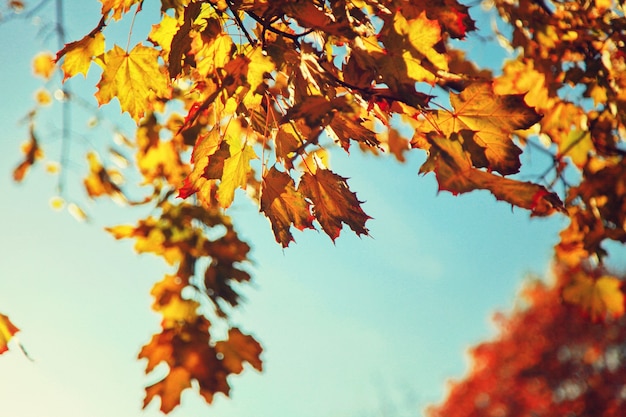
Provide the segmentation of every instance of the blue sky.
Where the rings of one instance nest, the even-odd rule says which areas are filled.
[[[321,232],[296,233],[296,244],[283,251],[274,241],[268,221],[249,203],[236,204],[230,211],[240,232],[252,245],[254,285],[244,290],[247,302],[233,320],[265,345],[263,374],[250,369],[232,380],[232,400],[219,396],[209,408],[192,392],[183,396],[183,406],[171,413],[173,417],[192,415],[281,417],[358,416],[419,416],[421,408],[442,398],[447,377],[460,377],[466,369],[465,348],[494,333],[488,318],[495,309],[509,308],[526,273],[546,271],[559,229],[565,225],[564,218],[534,219],[481,191],[456,197],[446,193],[438,194],[434,177],[416,174],[424,156],[416,152],[404,165],[354,152],[349,158],[339,152],[332,157],[331,167],[346,178],[373,219],[367,223],[373,237],[358,238],[345,230],[334,246]],[[68,193],[83,205],[93,221],[87,224],[77,222],[65,211],[50,210],[49,199],[55,194],[56,178],[44,172],[45,161],[30,172],[23,184],[12,183],[10,172],[21,158],[19,146],[27,137],[27,127],[17,123],[33,105],[33,92],[43,84],[31,74],[31,58],[39,49],[56,51],[56,42],[28,21],[18,20],[0,24],[0,92],[0,189],[3,195],[0,205],[0,310],[22,329],[18,336],[35,361],[31,362],[16,349],[0,357],[0,393],[2,414],[12,417],[86,415],[94,417],[161,416],[155,401],[142,413],[143,386],[154,381],[142,374],[145,364],[134,359],[141,346],[158,330],[159,318],[150,309],[149,289],[170,269],[156,257],[134,255],[131,242],[117,242],[101,229],[106,225],[134,222],[143,210],[87,201],[80,192],[86,144],[110,140],[107,128],[87,130],[79,112],[74,117],[76,132],[68,178]],[[98,1],[81,2],[67,14],[70,41],[80,38],[97,24]],[[50,159],[59,158],[58,110],[50,110],[37,129]],[[155,22],[159,14],[146,12],[135,27],[136,42],[146,35],[139,29]],[[86,98],[93,94],[97,73],[86,83],[74,80],[72,86]],[[108,119],[129,126],[114,104],[105,110]],[[483,47],[469,44],[476,54],[488,54]]]

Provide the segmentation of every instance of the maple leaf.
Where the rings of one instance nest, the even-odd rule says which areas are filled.
[[[58,52],[55,59],[57,62],[63,57],[63,62],[61,66],[64,73],[64,81],[79,73],[86,77],[90,66],[93,59],[103,54],[105,46],[105,40],[104,35],[100,32],[95,33],[87,35],[80,40],[66,44],[63,49]]]
[[[562,296],[565,301],[579,306],[585,311],[590,314],[592,320],[603,319],[608,316],[614,318],[621,317],[624,313],[624,295],[620,288],[622,282],[613,276],[604,275],[596,279],[584,273],[580,272],[573,276],[571,283],[563,289]]]
[[[242,144],[240,135],[226,135],[225,140],[229,147],[230,152],[230,156],[224,160],[224,165],[222,177],[217,192],[217,198],[221,207],[226,208],[230,206],[234,198],[234,193],[236,188],[240,188],[245,189],[247,184],[247,177],[251,170],[250,164],[250,160],[257,159],[257,156],[253,148],[245,143]]]
[[[545,216],[557,211],[563,211],[563,204],[556,194],[548,191],[542,186],[529,182],[524,182],[498,176],[494,174],[476,169],[472,165],[471,157],[463,148],[461,142],[457,138],[467,138],[475,133],[468,131],[464,131],[459,135],[453,134],[450,140],[432,133],[427,136],[428,140],[432,147],[431,154],[420,170],[422,173],[434,170],[439,184],[439,189],[448,191],[454,194],[464,193],[479,189],[489,190],[498,200],[506,201],[515,206],[531,210],[533,215]]]
[[[180,404],[180,398],[183,390],[191,387],[191,379],[189,370],[183,367],[174,367],[162,380],[146,388],[146,395],[144,401],[144,408],[150,403],[155,396],[159,396],[161,400],[160,410],[164,413],[168,413]]]
[[[201,198],[205,201],[210,201],[212,190],[218,180],[217,200],[220,206],[224,208],[229,207],[234,198],[235,189],[240,188],[246,189],[248,175],[251,171],[250,161],[257,158],[254,149],[240,139],[243,135],[241,124],[238,119],[233,119],[228,124],[223,135],[216,129],[211,130],[208,134],[199,137],[192,153],[192,170],[179,191],[179,197],[186,198],[199,191]]]
[[[151,31],[147,39],[154,44],[160,46],[162,51],[169,56],[170,51],[173,38],[179,30],[178,20],[177,19],[166,14],[164,14],[161,21],[157,24],[152,26]]]
[[[106,17],[110,11],[113,10],[113,19],[117,20],[121,19],[122,15],[128,12],[132,6],[138,3],[142,3],[144,0],[100,0],[102,3],[102,7],[101,14]]]
[[[168,95],[168,81],[166,76],[160,71],[158,63],[159,52],[152,48],[137,44],[130,52],[126,52],[116,44],[112,49],[104,54],[102,63],[103,73],[98,85],[96,96],[100,105],[107,103],[117,96],[122,112],[128,112],[134,120],[139,120],[147,111],[151,110],[151,102],[150,97],[164,97]]]
[[[260,204],[260,209],[268,218],[271,222],[276,241],[284,247],[286,247],[294,240],[289,227],[293,224],[297,229],[302,230],[306,228],[314,228],[312,223],[313,217],[310,211],[310,205],[305,199],[303,195],[295,189],[294,181],[288,174],[279,171],[273,166],[263,178],[263,185]]]
[[[7,344],[12,338],[19,330],[16,326],[12,324],[8,317],[6,315],[0,314],[0,355],[8,350]]]
[[[505,175],[517,173],[521,165],[519,159],[522,150],[514,144],[510,136],[514,130],[528,128],[540,120],[541,116],[526,104],[522,95],[495,95],[489,83],[476,83],[469,86],[459,94],[451,94],[450,100],[454,111],[437,111],[428,115],[426,119],[418,129],[417,136],[435,131],[447,137],[454,133],[458,133],[464,130],[475,132],[473,136],[463,143],[464,149],[468,151],[474,166],[480,168],[485,168]]]
[[[262,363],[260,356],[262,349],[260,345],[252,336],[243,334],[238,328],[230,328],[228,334],[228,340],[216,342],[215,349],[222,357],[222,363],[224,367],[234,374],[240,374],[243,370],[243,362],[249,362],[257,371],[262,371]]]
[[[339,236],[343,223],[347,224],[357,235],[368,235],[368,230],[365,226],[366,221],[371,218],[359,207],[362,202],[357,199],[356,194],[350,191],[346,179],[327,169],[318,169],[314,174],[306,173],[301,178],[298,190],[313,203],[313,213],[327,235],[334,241]]]
[[[437,21],[428,19],[424,11],[415,19],[408,20],[398,11],[394,16],[393,25],[396,32],[407,39],[411,46],[431,64],[438,69],[445,70],[449,69],[446,57],[443,53],[437,51],[434,46],[441,41],[441,28]]]
[[[137,357],[139,359],[147,359],[147,362],[145,372],[148,373],[154,370],[154,368],[162,362],[166,363],[171,367],[175,366],[174,355],[173,357],[174,349],[173,341],[176,333],[176,329],[165,329],[160,333],[153,335],[150,342],[143,346]]]

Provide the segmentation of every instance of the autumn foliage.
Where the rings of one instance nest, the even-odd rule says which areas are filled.
[[[367,235],[370,217],[338,167],[328,167],[326,154],[332,150],[388,154],[403,162],[407,152],[424,152],[427,157],[419,172],[436,176],[440,190],[456,194],[486,189],[498,200],[536,216],[563,215],[570,219],[555,249],[558,286],[533,285],[527,308],[508,319],[501,340],[475,349],[476,364],[467,381],[456,385],[447,403],[432,415],[474,415],[468,410],[483,407],[493,415],[553,411],[582,410],[594,401],[617,399],[620,394],[599,390],[613,378],[606,354],[620,337],[624,310],[621,280],[604,268],[607,241],[626,243],[626,172],[624,138],[626,130],[626,20],[622,6],[613,1],[490,1],[507,33],[494,33],[505,47],[516,51],[496,75],[466,58],[462,47],[478,31],[470,8],[453,0],[414,2],[400,0],[272,1],[248,0],[162,0],[160,19],[137,45],[113,45],[106,37],[118,22],[155,5],[137,0],[102,0],[102,17],[83,38],[67,43],[55,56],[40,54],[34,61],[35,73],[47,79],[59,70],[64,80],[94,72],[100,75],[94,99],[99,106],[114,102],[137,123],[136,135],[111,148],[115,158],[132,153],[144,193],[138,198],[119,179],[127,174],[111,167],[102,156],[90,151],[84,185],[90,198],[110,197],[128,204],[153,206],[153,214],[134,225],[116,225],[107,229],[117,239],[134,239],[137,252],[153,253],[178,269],[153,286],[154,309],[162,315],[162,329],[141,351],[139,358],[147,360],[146,373],[163,363],[169,370],[163,379],[147,388],[145,404],[159,396],[163,413],[179,405],[181,392],[196,381],[201,395],[209,404],[216,393],[229,394],[228,376],[241,373],[246,363],[261,371],[261,346],[253,337],[229,325],[227,318],[240,301],[237,288],[251,279],[245,267],[250,247],[240,239],[226,211],[237,199],[250,199],[268,219],[278,244],[287,248],[295,239],[294,230],[320,229],[334,242],[347,227],[358,235]],[[30,116],[31,136],[13,176],[19,182],[42,154],[34,129],[37,109]],[[544,153],[548,162],[531,177],[522,176],[526,152]],[[211,331],[216,320],[229,326],[227,339],[216,340]],[[526,378],[518,399],[505,394]],[[575,372],[587,378],[588,390],[570,377]],[[524,341],[525,333],[537,336]]]
[[[496,339],[473,347],[470,353],[472,362],[469,374],[461,381],[451,382],[445,403],[428,409],[428,417],[497,416],[562,416],[571,415],[613,417],[623,416],[626,412],[624,376],[626,332],[623,295],[620,291],[621,283],[614,278],[603,277],[603,270],[571,270],[567,268],[556,268],[554,282],[535,280],[525,285],[518,308],[508,316],[500,314],[495,320],[500,332]],[[582,302],[590,308],[592,316],[599,310],[609,309],[609,315],[618,317],[605,323],[591,323],[587,315],[580,315],[575,306],[561,301],[562,284],[568,285],[572,275],[577,277],[575,286],[569,289],[564,297],[580,296],[591,298]],[[595,279],[598,286],[608,288],[591,290],[580,282]]]

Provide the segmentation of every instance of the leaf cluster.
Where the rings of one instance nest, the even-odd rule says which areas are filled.
[[[230,311],[240,303],[236,287],[251,280],[245,268],[250,247],[241,241],[225,211],[238,199],[250,198],[269,221],[277,243],[286,248],[294,241],[293,230],[320,229],[335,242],[345,225],[358,235],[368,235],[368,215],[345,177],[329,166],[328,153],[362,151],[378,155],[389,153],[402,162],[408,152],[426,152],[420,174],[434,173],[441,191],[459,194],[485,189],[496,198],[535,216],[561,215],[570,219],[555,248],[555,260],[572,271],[603,270],[606,240],[626,243],[626,171],[623,159],[626,105],[625,54],[626,20],[623,9],[608,1],[492,1],[503,22],[514,22],[510,39],[496,33],[516,55],[503,65],[501,76],[477,68],[458,46],[477,29],[468,8],[454,0],[411,2],[400,0],[267,1],[253,0],[162,0],[160,21],[134,46],[109,45],[106,34],[118,21],[142,12],[143,0],[102,0],[101,19],[85,37],[67,44],[54,56],[43,54],[34,59],[34,72],[47,79],[60,69],[64,81],[93,70],[100,71],[95,98],[99,106],[115,101],[138,125],[133,139],[124,138],[123,150],[112,150],[115,157],[134,162],[144,194],[138,198],[123,181],[125,174],[107,165],[99,155],[90,151],[84,186],[90,198],[110,197],[128,204],[153,206],[154,214],[133,225],[114,226],[108,229],[116,238],[134,238],[136,251],[153,253],[178,269],[154,287],[154,309],[163,314],[162,330],[139,354],[148,360],[147,373],[165,362],[168,375],[147,389],[146,404],[159,395],[164,413],[178,405],[181,392],[197,380],[201,394],[209,403],[215,393],[229,394],[227,375],[241,373],[243,361],[260,370],[260,344],[228,322]],[[610,276],[580,272],[561,284],[562,298],[598,320],[623,315],[621,286]],[[30,139],[13,177],[20,182],[31,165],[43,156],[31,114]],[[535,151],[548,155],[548,168],[530,181],[521,179],[524,153]],[[213,341],[211,321],[224,320],[230,329],[227,341]],[[573,86],[582,92],[572,97],[566,94]]]

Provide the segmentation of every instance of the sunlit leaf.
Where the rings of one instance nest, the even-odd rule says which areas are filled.
[[[261,196],[261,209],[270,220],[276,241],[286,248],[293,239],[290,229],[292,225],[300,230],[307,228],[314,228],[312,223],[313,217],[310,211],[310,203],[307,202],[302,194],[295,189],[295,185],[293,179],[287,174],[279,171],[273,166],[265,176],[263,180],[263,190]]]
[[[32,63],[33,67],[33,72],[38,75],[46,79],[50,79],[56,67],[55,61],[53,55],[47,52],[43,52],[35,56]]]
[[[361,202],[349,188],[346,179],[326,169],[318,169],[315,174],[305,173],[301,179],[298,190],[312,202],[314,215],[327,235],[334,241],[339,235],[344,223],[350,227],[357,235],[368,235],[368,230],[365,226],[366,221],[371,218],[361,209]]]
[[[117,97],[122,111],[127,112],[136,120],[140,119],[147,112],[151,110],[150,97],[164,97],[168,95],[168,79],[160,69],[158,63],[158,51],[148,47],[138,44],[128,53],[116,45],[110,51],[106,52],[103,58],[103,73],[96,94],[99,104],[105,104]]]
[[[572,279],[571,284],[564,288],[562,294],[564,300],[570,303],[578,305],[591,316],[592,320],[603,319],[608,316],[615,318],[624,315],[624,295],[621,289],[621,281],[612,276],[605,275],[596,279],[583,273],[577,273]]]
[[[89,68],[94,57],[98,57],[104,53],[105,43],[104,35],[99,31],[92,35],[90,34],[78,41],[66,44],[64,48],[57,53],[57,61],[63,56],[63,63],[60,65],[64,73],[64,80],[80,73],[86,77]]]
[[[7,344],[12,338],[19,330],[16,326],[14,326],[6,315],[0,314],[0,355],[8,350]]]

